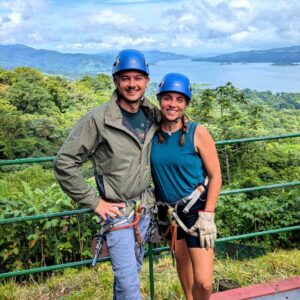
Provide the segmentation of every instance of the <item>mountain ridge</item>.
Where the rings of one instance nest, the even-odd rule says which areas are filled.
[[[262,63],[285,64],[293,64],[300,63],[300,46],[290,46],[292,47],[273,48],[265,50],[257,50],[241,51],[220,55],[209,57],[200,57],[192,59],[194,61],[204,61],[224,63]]]
[[[118,52],[111,52],[87,54],[81,53],[63,53],[55,50],[37,49],[21,44],[14,45],[0,45],[0,68],[2,68],[10,70],[20,66],[31,67],[38,69],[42,72],[47,74],[60,75],[73,78],[78,78],[87,75],[93,76],[102,73],[110,73],[112,64]],[[296,64],[300,63],[300,46],[275,48],[264,50],[257,50],[241,51],[209,57],[196,57],[168,52],[164,52],[157,50],[143,51],[149,64],[155,64],[159,61],[167,60],[186,59],[190,59],[193,61],[205,61],[223,63],[260,63],[287,64]]]
[[[34,67],[45,73],[61,75],[73,77],[78,77],[86,75],[96,75],[100,73],[110,73],[112,65],[116,56],[117,52],[88,54],[80,53],[63,53],[53,50],[37,49],[21,44],[16,44],[14,45],[0,45],[0,67],[10,70],[21,66]],[[145,56],[149,64],[154,64],[160,60],[181,59],[191,58],[191,57],[170,52],[163,52],[156,50],[144,51]]]

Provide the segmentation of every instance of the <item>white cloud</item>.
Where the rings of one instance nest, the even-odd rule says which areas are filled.
[[[120,36],[115,36],[111,38],[111,40],[114,44],[115,45],[120,48],[132,45],[133,46],[141,46],[145,45],[146,47],[148,44],[152,44],[156,41],[153,38],[149,37],[145,37],[145,36],[133,38],[132,37]]]
[[[188,36],[193,37],[189,43],[189,48],[192,44],[196,45],[203,42],[216,42],[220,44],[228,43],[227,48],[237,49],[258,48],[274,44],[287,43],[285,44],[296,43],[300,44],[299,34],[300,30],[300,2],[296,1],[278,1],[238,0],[220,1],[213,6],[208,0],[201,0],[189,5],[185,5],[180,9],[169,9],[164,14],[165,19],[162,27],[166,34],[173,35],[180,35],[183,31]],[[198,41],[193,36],[198,35]]]
[[[246,31],[241,31],[236,33],[235,33],[231,35],[231,40],[235,42],[242,42],[246,40],[248,37],[249,39],[250,32]]]
[[[0,43],[22,43],[39,48],[55,49],[65,51],[95,51],[120,49],[124,47],[136,47],[142,49],[155,49],[171,51],[173,47],[178,52],[197,52],[234,51],[252,49],[259,49],[295,44],[300,44],[300,1],[296,0],[283,1],[263,0],[189,0],[165,1],[130,0],[88,1],[81,0],[60,3],[60,1],[25,0],[5,1],[0,1]],[[116,5],[117,2],[131,5]]]
[[[133,38],[135,37],[119,36],[106,36],[103,41],[96,42],[80,43],[60,43],[56,45],[56,48],[63,51],[72,49],[77,50],[84,50],[88,51],[95,50],[93,51],[110,50],[119,50],[123,48],[134,47],[140,47],[147,48],[148,46],[152,47],[155,45],[156,41],[152,38],[141,36],[143,37],[139,37]]]
[[[184,43],[185,47],[190,48],[195,47],[198,43],[199,45],[199,39],[196,37],[187,36],[183,35],[178,35],[170,39],[170,41],[168,41],[168,44],[175,48],[181,48]],[[164,46],[167,46],[167,42],[166,45]]]
[[[33,0],[23,1],[17,0],[15,1],[4,1],[0,2],[0,40],[4,43],[26,43],[26,41],[30,41],[35,38],[33,37],[38,35],[36,32],[38,26],[36,18],[37,15],[42,15],[45,11],[45,5],[43,1],[37,0]]]
[[[28,34],[27,36],[31,39],[37,42],[44,41],[44,38],[38,33],[28,33]]]
[[[114,4],[129,4],[146,3],[153,2],[153,0],[152,1],[148,0],[104,0],[104,2]],[[159,0],[161,1],[157,0],[157,2],[165,2],[161,0]]]
[[[230,7],[234,9],[236,8],[241,9],[250,9],[252,7],[252,3],[251,5],[250,1],[246,0],[232,0],[234,1],[230,1],[229,6]]]
[[[128,28],[129,27],[136,26],[138,25],[135,19],[128,15],[113,12],[109,10],[105,10],[101,12],[90,16],[89,18],[88,16],[88,21],[92,24],[97,25],[101,25],[109,27],[109,26],[114,28],[118,30],[123,30],[125,26],[126,27]]]

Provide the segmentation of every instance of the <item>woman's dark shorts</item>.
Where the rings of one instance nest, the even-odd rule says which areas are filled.
[[[187,228],[191,228],[196,222],[198,218],[198,211],[205,209],[206,200],[199,199],[192,207],[188,213],[182,212],[186,204],[180,205],[178,206],[177,211],[178,216],[182,222],[186,225]],[[178,225],[177,230],[177,240],[185,239],[187,244],[188,248],[200,248],[200,244],[199,237],[190,235],[187,233]],[[159,219],[164,222],[167,222],[167,214],[168,206],[159,206]],[[168,227],[167,225],[159,225],[160,234],[163,236],[166,231]],[[171,239],[170,232],[166,237],[167,241]]]

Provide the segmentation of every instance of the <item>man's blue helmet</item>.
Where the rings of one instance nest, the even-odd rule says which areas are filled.
[[[185,75],[178,73],[169,73],[164,76],[159,84],[156,94],[158,96],[163,93],[166,92],[177,92],[182,94],[187,97],[187,102],[191,101],[192,96],[192,92],[191,85],[189,79]]]
[[[149,76],[149,67],[147,63],[146,62],[144,55],[140,51],[132,49],[126,49],[121,51],[120,51],[113,65],[112,70],[112,74],[113,76],[117,74],[118,72],[125,71],[133,70],[140,71],[144,73]]]

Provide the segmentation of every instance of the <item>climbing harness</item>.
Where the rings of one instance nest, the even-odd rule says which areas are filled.
[[[170,248],[172,256],[173,264],[174,266],[175,258],[174,260],[175,254],[175,249],[177,237],[177,231],[178,225],[188,234],[196,237],[200,235],[196,232],[190,233],[187,227],[179,217],[177,211],[179,206],[185,205],[182,211],[187,214],[193,206],[198,200],[201,196],[203,192],[207,189],[209,179],[206,177],[204,182],[200,185],[189,195],[183,198],[172,204],[157,201],[155,205],[160,206],[167,207],[166,221],[158,220],[158,224],[163,226],[167,226],[167,230],[161,234],[165,238],[170,234]]]
[[[150,213],[151,219],[150,217],[150,222],[143,241],[143,245],[145,245],[148,240],[151,243],[156,244],[160,242],[161,241],[161,237],[159,233],[158,224],[158,216],[157,218],[158,212],[158,208],[159,207],[155,206],[151,208]]]
[[[101,254],[103,243],[105,239],[105,235],[109,232],[125,229],[133,227],[135,235],[136,241],[139,245],[142,245],[143,241],[138,225],[144,210],[141,201],[136,200],[133,207],[126,218],[116,222],[112,223],[110,217],[100,223],[100,229],[98,233],[94,237],[97,242],[94,253],[94,257],[92,263],[92,267],[96,266],[98,258]],[[133,216],[134,218],[133,223],[129,223],[129,221]]]
[[[138,201],[135,203],[134,210],[131,211],[134,213],[134,221],[125,225],[121,225],[121,222],[125,220],[123,220],[112,225],[114,226],[108,231],[113,231],[130,228],[131,227],[135,228],[134,229],[136,240],[138,244],[142,244],[142,238],[138,225],[139,222],[141,217],[142,211],[143,210],[141,201]],[[131,213],[130,212],[129,216],[126,221],[130,219],[131,215]]]

